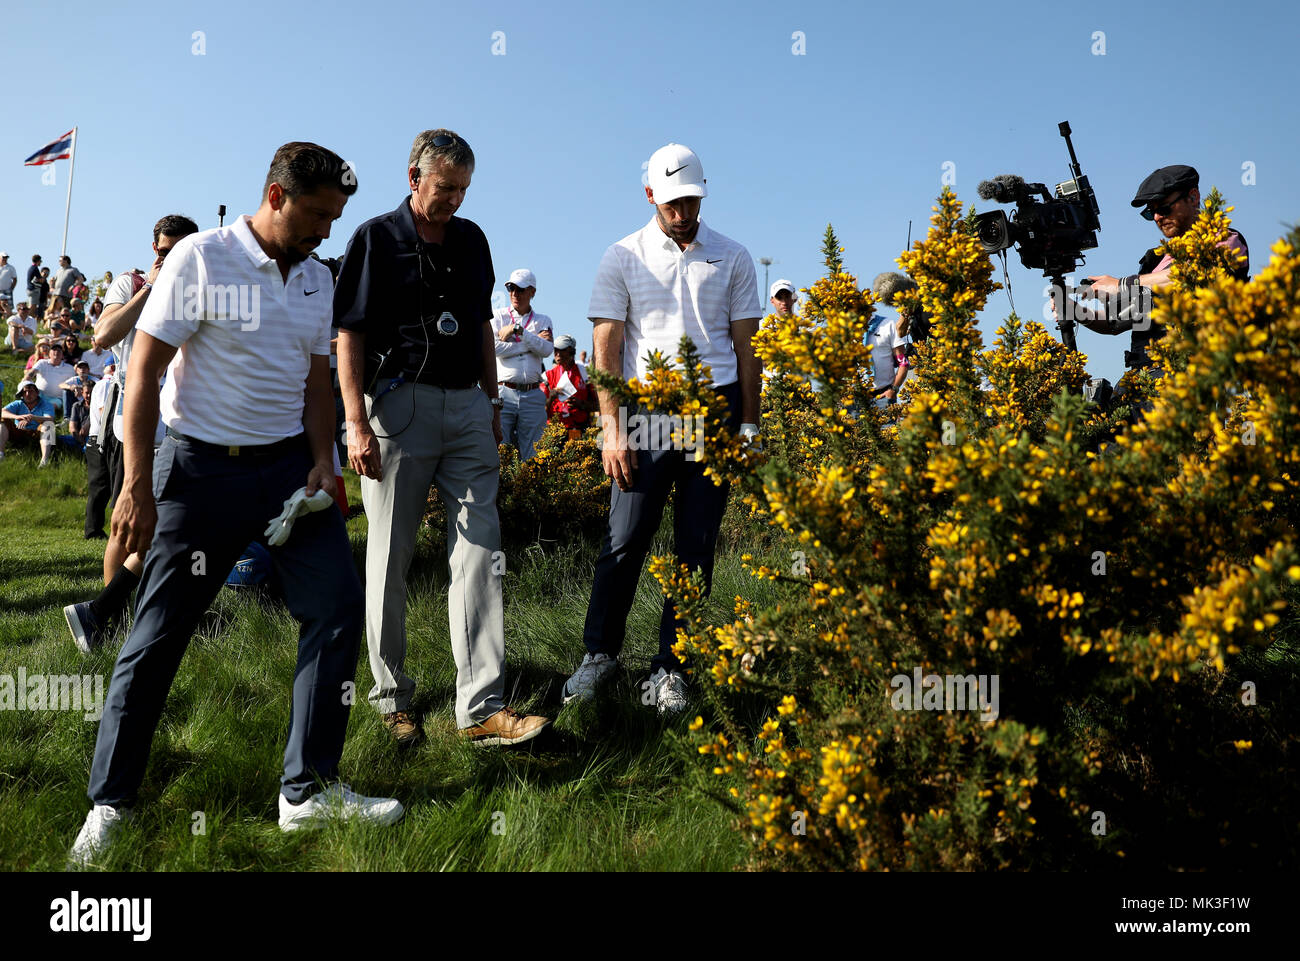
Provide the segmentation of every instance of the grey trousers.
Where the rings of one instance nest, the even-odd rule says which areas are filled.
[[[417,685],[402,671],[406,652],[406,581],[431,483],[436,485],[447,512],[447,542],[450,576],[448,603],[451,647],[457,669],[456,721],[464,729],[482,721],[504,708],[504,632],[502,606],[499,523],[496,500],[499,480],[499,457],[492,429],[492,414],[487,395],[477,387],[455,391],[409,382],[381,396],[377,404],[366,398],[369,421],[379,441],[383,480],[361,479],[362,495],[368,521],[366,568],[366,632],[370,666],[375,682],[368,699],[382,713],[409,709]]]

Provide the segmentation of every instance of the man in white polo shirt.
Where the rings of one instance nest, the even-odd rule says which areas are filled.
[[[646,226],[606,249],[599,268],[587,313],[594,324],[595,367],[627,379],[648,376],[648,355],[653,349],[675,357],[683,333],[689,336],[712,371],[714,387],[727,400],[731,429],[752,440],[758,436],[761,366],[750,344],[762,315],[752,258],[744,246],[710,229],[697,218],[707,188],[699,157],[684,145],[668,144],[650,157],[645,195],[656,214]],[[613,479],[608,532],[598,559],[584,631],[585,657],[563,688],[564,702],[592,697],[597,685],[615,672],[638,579],[671,489],[675,487],[674,514],[674,553],[684,564],[703,570],[706,584],[711,583],[714,549],[728,491],[703,475],[704,463],[687,459],[683,450],[629,450],[627,436],[620,429],[616,398],[599,390],[605,472]],[[686,707],[686,685],[681,663],[671,650],[677,628],[675,608],[665,599],[659,630],[659,652],[651,662],[654,702],[660,714],[678,713]]]
[[[504,443],[515,444],[521,460],[531,460],[546,423],[546,401],[539,386],[544,377],[545,361],[554,351],[551,317],[532,310],[532,301],[536,291],[536,278],[530,269],[518,269],[512,272],[505,286],[510,296],[511,306],[496,310],[494,316],[495,350],[501,405],[501,424]]]
[[[333,490],[333,403],[328,366],[332,286],[329,270],[308,255],[328,234],[357,185],[351,170],[336,154],[312,143],[289,143],[275,153],[256,215],[185,238],[170,253],[138,323],[126,406],[125,483],[112,518],[129,551],[147,550],[134,627],[117,659],[100,726],[88,794],[94,803],[71,854],[74,864],[88,864],[102,853],[137,793],[168,690],[196,625],[245,548],[297,493]],[[279,804],[281,828],[289,832],[337,816],[390,825],[403,813],[395,799],[362,798],[337,781],[361,632],[363,599],[341,513],[327,509],[304,514],[270,553],[290,610],[301,625]],[[171,363],[160,404],[168,434],[155,460],[152,441],[159,410],[158,380]]]

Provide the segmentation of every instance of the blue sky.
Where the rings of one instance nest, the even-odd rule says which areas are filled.
[[[0,138],[0,244],[23,273],[36,251],[54,265],[62,233],[68,163],[59,161],[53,186],[22,159],[76,124],[79,134],[68,250],[87,275],[148,265],[151,224],[164,213],[185,212],[209,228],[223,202],[230,216],[254,211],[273,150],[288,140],[316,140],[354,162],[361,187],[319,253],[339,256],[358,223],[396,206],[404,194],[406,158],[415,132],[440,125],[455,129],[476,149],[477,168],[462,214],[485,228],[500,282],[518,265],[538,274],[537,308],[588,345],[587,297],[603,248],[646,223],[651,212],[640,189],[641,165],[659,145],[676,140],[698,151],[711,187],[701,217],[802,288],[819,276],[821,232],[834,222],[850,269],[864,282],[891,268],[908,235],[922,236],[946,169],[967,202],[981,179],[1009,171],[1052,185],[1070,175],[1057,122],[1070,120],[1080,161],[1100,197],[1102,231],[1082,274],[1128,274],[1159,234],[1128,205],[1139,182],[1157,166],[1187,162],[1226,193],[1258,271],[1284,223],[1300,219],[1293,62],[1299,14],[1294,4],[1258,1],[1229,13],[1207,3],[1148,4],[892,4],[759,2],[670,5],[370,2],[278,5],[237,1],[219,4],[11,4],[4,21],[8,119]],[[1117,380],[1127,339],[1082,333],[1091,372]],[[1044,281],[1012,258],[1011,279],[1020,314],[1041,319]],[[987,343],[1010,305],[999,290],[981,318]],[[1254,184],[1243,184],[1243,164],[1253,164]]]

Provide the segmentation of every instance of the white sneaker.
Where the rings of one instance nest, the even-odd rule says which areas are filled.
[[[354,793],[347,784],[336,783],[297,804],[290,802],[283,794],[279,794],[279,826],[284,831],[320,827],[325,820],[357,820],[390,826],[402,817],[404,809],[397,799],[365,797]]]
[[[76,868],[86,868],[106,852],[122,822],[129,816],[129,810],[108,805],[95,804],[90,810],[69,854],[69,865]]]
[[[597,686],[611,677],[617,669],[618,665],[617,657],[611,657],[605,654],[594,654],[586,653],[578,668],[566,682],[562,692],[562,703],[567,704],[576,699],[588,700],[594,696]]]
[[[659,715],[674,715],[683,712],[688,707],[688,689],[685,677],[679,672],[669,672],[661,667],[650,679],[655,691],[654,701]]]

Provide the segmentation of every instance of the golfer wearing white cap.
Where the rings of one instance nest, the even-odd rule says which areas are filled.
[[[656,213],[646,226],[609,247],[602,258],[587,314],[594,323],[595,367],[626,378],[648,376],[648,355],[653,349],[675,357],[682,335],[689,335],[712,372],[715,389],[727,399],[731,430],[756,438],[762,370],[750,343],[762,315],[753,261],[744,246],[707,228],[698,217],[707,188],[699,156],[685,146],[669,143],[650,157],[645,195]],[[706,585],[710,584],[716,538],[729,490],[704,476],[704,465],[681,450],[630,450],[614,397],[601,390],[599,397],[604,438],[603,467],[613,480],[608,531],[596,567],[583,638],[587,653],[562,692],[565,701],[592,697],[597,685],[615,672],[638,579],[670,491],[674,489],[674,554],[691,568],[703,569]],[[681,712],[687,704],[683,666],[671,650],[677,627],[674,606],[665,600],[659,628],[659,651],[651,663],[654,702],[660,714]]]
[[[534,312],[531,305],[536,291],[536,278],[531,270],[521,268],[513,271],[505,285],[510,297],[510,306],[494,311],[494,345],[498,377],[499,395],[502,401],[500,414],[503,442],[517,446],[521,460],[531,460],[546,423],[546,400],[539,386],[544,377],[545,359],[554,352],[552,322],[547,315]]]

